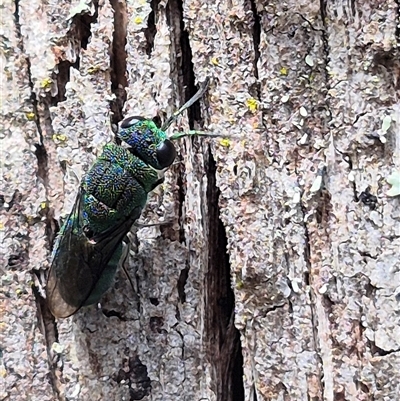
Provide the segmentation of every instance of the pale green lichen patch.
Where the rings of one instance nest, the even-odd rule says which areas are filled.
[[[393,197],[400,195],[400,171],[396,171],[386,178],[386,181],[391,185],[391,189],[388,190],[387,193],[388,196]]]
[[[306,64],[310,66],[311,67],[315,66],[314,65],[314,61],[311,55],[307,55],[305,59]]]

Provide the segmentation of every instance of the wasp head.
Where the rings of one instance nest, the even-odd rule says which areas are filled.
[[[130,146],[133,153],[155,169],[160,170],[167,168],[172,164],[176,156],[176,150],[174,145],[168,138],[165,132],[158,128],[154,122],[141,117],[133,116],[123,120],[120,126],[120,129],[117,136]]]

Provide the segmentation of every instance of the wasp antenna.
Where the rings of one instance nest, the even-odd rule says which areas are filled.
[[[176,132],[171,135],[168,139],[171,140],[175,140],[180,139],[184,137],[195,136],[201,136],[219,138],[226,138],[227,136],[224,132],[220,133],[207,132],[194,130],[189,130],[191,131],[181,132]],[[229,135],[229,137],[239,137],[236,135]]]
[[[209,84],[209,78],[207,78],[204,84],[192,98],[187,101],[187,102],[171,115],[161,128],[162,131],[166,131],[174,121],[176,121],[177,117],[203,96],[207,89]]]

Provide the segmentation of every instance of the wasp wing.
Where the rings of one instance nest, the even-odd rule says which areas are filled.
[[[85,302],[91,294],[109,261],[134,222],[140,215],[141,210],[137,209],[127,218],[104,232],[97,235],[92,239],[87,238],[84,232],[84,222],[82,208],[82,200],[84,191],[81,187],[71,213],[62,228],[55,246],[52,263],[47,281],[46,290],[49,308],[55,317],[67,317],[75,313]]]

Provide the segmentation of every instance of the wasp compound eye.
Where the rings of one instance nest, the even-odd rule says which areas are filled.
[[[136,124],[137,123],[145,120],[145,118],[144,117],[136,116],[132,116],[127,118],[122,121],[120,127],[123,129],[129,128]]]
[[[157,152],[156,152],[159,165],[163,168],[169,167],[173,162],[175,159],[176,155],[176,151],[175,147],[171,141],[167,139],[162,142],[160,146],[157,147]]]

